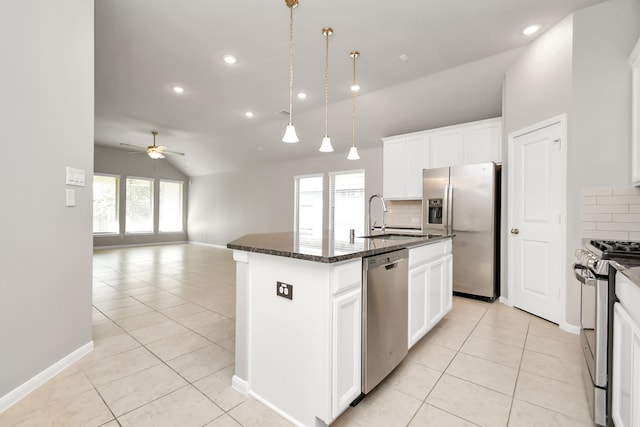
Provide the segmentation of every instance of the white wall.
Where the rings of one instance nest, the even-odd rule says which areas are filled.
[[[94,103],[93,2],[82,0],[22,0],[1,2],[0,7],[0,50],[2,57],[0,76],[3,86],[0,98],[0,126],[3,164],[0,170],[0,191],[2,195],[0,249],[0,400],[33,377],[92,340],[91,325],[92,251],[91,231]],[[84,169],[87,179],[87,187],[65,186],[65,166]],[[65,207],[65,189],[75,189],[76,207]]]
[[[187,228],[186,217],[189,183],[189,178],[171,164],[169,159],[163,159],[153,160],[143,153],[130,154],[125,150],[95,144],[94,163],[94,172],[120,176],[120,235],[116,236],[96,236],[92,239],[95,247],[148,244],[187,241]],[[154,209],[154,229],[158,230],[159,216],[158,210],[159,190],[159,179],[169,179],[183,182],[185,217],[183,223],[184,231],[176,233],[138,234],[126,235],[122,219],[125,218],[126,212],[125,206],[126,188],[126,179],[129,176],[151,178],[155,178],[154,189],[154,200],[156,201]]]
[[[640,34],[640,3],[636,0],[612,0],[575,12],[530,45],[508,70],[505,81],[505,101],[503,115],[505,119],[505,134],[509,133],[562,113],[568,113],[569,139],[568,143],[567,224],[567,265],[565,270],[567,287],[567,323],[579,325],[579,287],[570,267],[576,249],[580,247],[580,194],[583,187],[630,184],[630,75],[628,58]],[[506,296],[507,282],[503,281],[503,292]]]
[[[372,193],[382,193],[382,147],[374,149],[360,150],[360,161],[346,161],[346,152],[333,153],[312,158],[231,172],[197,177],[193,177],[189,192],[189,240],[199,242],[224,246],[229,242],[248,233],[292,231],[294,226],[294,176],[345,170],[365,169],[365,184],[367,200]],[[327,214],[328,198],[325,190],[325,214],[324,225],[328,222]]]
[[[504,130],[503,141],[503,159],[508,159],[508,134],[552,117],[569,112],[571,106],[573,35],[573,16],[570,15],[538,38],[525,49],[508,70],[505,77],[503,107]],[[506,161],[503,165],[502,206],[503,222],[501,272],[501,297],[509,299],[508,266],[508,184],[509,165]]]

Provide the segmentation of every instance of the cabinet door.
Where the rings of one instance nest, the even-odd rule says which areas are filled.
[[[409,302],[408,313],[408,325],[409,349],[426,333],[428,327],[427,318],[427,298],[429,275],[429,264],[409,270],[408,291],[408,298]]]
[[[446,265],[445,259],[443,258],[429,264],[428,296],[427,297],[427,318],[428,329],[432,328],[444,317],[445,311],[445,302],[444,297],[445,287]]]
[[[361,329],[362,306],[361,299],[361,287],[353,290],[334,298],[333,305],[332,356],[332,417],[336,417],[347,408],[350,403],[361,393],[361,344],[362,340]]]
[[[624,308],[620,303],[615,303],[614,310],[613,364],[612,393],[612,417],[617,427],[640,427],[640,326],[635,324]]]
[[[406,149],[406,143],[404,139],[383,142],[383,194],[385,198],[404,198],[406,190],[406,164],[407,160]]]
[[[640,186],[640,40],[639,40],[630,57],[630,61],[632,73],[632,103],[631,107],[632,111],[632,170],[632,183],[636,186]]]
[[[502,139],[501,135],[502,131],[500,120],[493,120],[477,125],[472,125],[464,129],[464,164],[469,164],[484,163],[493,161],[497,163],[501,162]]]
[[[445,314],[452,310],[452,303],[453,291],[452,287],[453,259],[452,255],[445,256],[445,266],[444,289],[443,295],[444,297],[444,308]]]
[[[430,134],[430,168],[454,166],[463,164],[463,130],[459,128],[449,130],[440,132],[434,132]]]
[[[422,198],[423,174],[423,169],[429,168],[429,136],[425,135],[426,136],[414,137],[407,139],[406,144],[406,186],[405,197],[416,199]]]

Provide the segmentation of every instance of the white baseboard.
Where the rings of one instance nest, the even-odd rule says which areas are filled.
[[[232,380],[232,388],[237,391],[243,394],[243,395],[247,395],[249,391],[248,385],[247,381],[243,380],[235,375],[233,375]]]
[[[172,241],[170,242],[159,242],[141,243],[137,243],[117,245],[110,245],[100,246],[94,245],[93,249],[98,250],[109,249],[140,247],[152,246],[171,245],[187,244],[191,242],[185,241]]]
[[[580,326],[567,323],[562,323],[559,328],[565,331],[576,335],[580,333]]]
[[[195,241],[189,241],[189,243],[199,245],[213,247],[221,249],[232,250],[225,246],[221,245],[207,243]]]
[[[499,302],[510,307],[513,307],[513,305],[511,304],[509,299],[501,296],[499,298]]]
[[[0,398],[0,413],[5,411],[42,385],[92,351],[94,347],[93,341],[91,341],[69,354],[13,390]]]

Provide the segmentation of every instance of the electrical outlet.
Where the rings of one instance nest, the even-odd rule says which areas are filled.
[[[285,298],[292,300],[293,296],[293,287],[292,285],[281,282],[277,282],[276,287],[276,295]]]

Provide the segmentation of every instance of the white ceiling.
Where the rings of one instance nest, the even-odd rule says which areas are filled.
[[[352,0],[301,0],[294,12],[294,91],[308,92],[307,100],[294,99],[293,121],[301,141],[297,145],[280,142],[288,119],[278,113],[288,110],[288,53],[289,11],[283,0],[96,0],[95,5],[95,98],[95,143],[116,146],[122,142],[143,146],[152,144],[151,130],[159,130],[157,143],[187,154],[184,158],[168,159],[189,176],[203,175],[262,163],[323,155],[317,151],[324,133],[324,37],[320,29],[328,25],[335,30],[330,39],[330,81],[329,134],[336,150],[346,154],[351,143],[351,96],[348,88],[352,78],[352,62],[348,52],[358,49],[358,81],[362,88],[357,98],[356,142],[360,150],[380,146],[381,137],[501,115],[501,99],[503,74],[520,49],[534,38],[521,35],[520,30],[534,21],[542,24],[545,31],[577,9],[596,4],[603,0],[418,0],[392,1]],[[232,66],[224,64],[221,57],[228,52],[238,56],[239,62]],[[170,89],[176,84],[186,89],[180,96]],[[248,109],[256,114],[249,120],[243,114]],[[399,59],[401,54],[409,56],[407,62]]]

